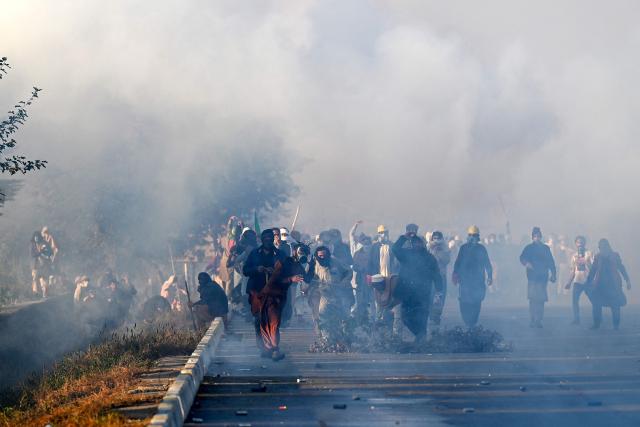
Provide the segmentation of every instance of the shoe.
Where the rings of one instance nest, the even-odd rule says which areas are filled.
[[[271,359],[276,362],[281,360],[285,358],[285,354],[277,350],[271,354]]]
[[[580,321],[578,320],[574,320],[569,324],[574,325],[579,325],[580,323]]]
[[[261,351],[260,356],[262,358],[271,358],[272,356],[272,352],[268,351],[264,350],[266,351]]]
[[[595,325],[595,324],[591,326],[590,329],[591,330],[596,330],[600,328],[600,325]]]
[[[542,329],[543,327],[543,326],[541,322],[537,322],[535,325],[536,328]]]

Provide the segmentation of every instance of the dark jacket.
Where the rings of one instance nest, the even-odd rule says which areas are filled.
[[[459,299],[464,302],[480,302],[484,299],[486,291],[486,277],[492,277],[493,271],[486,248],[481,243],[468,243],[462,245],[459,250],[458,255],[454,264],[453,273],[454,277],[458,280],[460,285],[459,294]]]
[[[287,257],[283,260],[278,260],[275,265],[274,272],[265,286],[262,290],[263,294],[285,298],[289,289],[292,284],[290,280],[293,276],[299,275],[305,277],[307,274],[303,266],[296,260],[292,257]]]
[[[547,283],[549,279],[549,272],[552,276],[556,276],[556,266],[549,246],[541,242],[532,242],[524,248],[520,257],[520,261],[523,265],[529,263],[534,267],[531,269],[527,269],[527,277],[529,282],[542,283]]]
[[[402,248],[409,239],[405,236],[401,236],[393,245],[391,249],[393,253],[400,265],[399,274],[401,284],[413,287],[425,287],[430,294],[432,283],[437,291],[441,292],[443,289],[442,277],[440,273],[437,260],[423,245],[416,248]]]
[[[220,285],[215,282],[212,281],[201,284],[197,289],[200,295],[200,300],[193,305],[207,305],[208,309],[210,315],[216,317],[222,316],[228,313],[228,300],[224,291]]]
[[[353,265],[353,259],[351,254],[349,245],[343,242],[339,242],[334,245],[332,253],[333,257],[337,258],[343,265],[348,266]]]
[[[613,307],[620,307],[626,305],[627,300],[622,289],[622,284],[621,275],[629,283],[629,277],[625,267],[622,263],[620,255],[616,252],[600,253],[596,254],[587,281],[588,287],[587,294],[594,305]]]
[[[267,275],[258,271],[259,266],[267,268],[275,268],[275,265],[278,260],[284,260],[284,255],[277,248],[266,249],[263,245],[251,251],[242,268],[243,273],[248,279],[246,290],[247,293],[254,292],[260,292],[267,282]]]

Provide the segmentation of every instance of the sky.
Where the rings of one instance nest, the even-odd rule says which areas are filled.
[[[312,231],[337,226],[345,231],[356,219],[363,219],[366,232],[385,222],[396,233],[412,221],[424,230],[437,228],[463,233],[467,225],[476,224],[484,231],[502,232],[508,216],[516,235],[528,234],[534,224],[549,232],[611,238],[614,245],[630,251],[640,232],[636,225],[640,207],[633,183],[639,180],[640,89],[635,83],[640,70],[639,3],[631,1],[392,1],[118,1],[4,1],[0,18],[0,51],[12,64],[11,74],[0,82],[0,106],[25,98],[33,84],[45,89],[19,139],[23,152],[50,161],[50,168],[40,178],[85,164],[106,180],[111,179],[109,164],[123,155],[136,160],[140,167],[124,178],[153,193],[159,183],[179,182],[199,162],[215,164],[215,158],[202,158],[204,145],[243,143],[231,137],[238,128],[266,129],[282,141],[292,155],[282,162],[296,161],[296,182],[302,190],[276,221],[288,225],[296,206],[301,205],[300,227]],[[3,221],[17,221],[20,200],[7,208]],[[178,190],[171,199],[182,200]]]

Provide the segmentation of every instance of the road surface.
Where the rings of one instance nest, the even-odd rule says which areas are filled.
[[[307,351],[314,338],[310,324],[296,324],[282,331],[282,347],[288,355],[284,361],[274,362],[258,357],[251,325],[236,317],[232,326],[239,336],[223,340],[211,369],[203,382],[185,425],[236,426],[408,426],[441,425],[506,426],[640,426],[640,306],[623,307],[623,324],[619,331],[612,331],[609,312],[605,310],[605,321],[601,331],[588,330],[590,316],[586,315],[582,326],[570,325],[570,308],[560,307],[547,310],[544,329],[529,329],[527,307],[497,308],[485,307],[480,322],[486,327],[498,330],[515,346],[510,353],[454,354],[314,354]],[[449,304],[445,314],[449,327],[462,323],[454,304]]]

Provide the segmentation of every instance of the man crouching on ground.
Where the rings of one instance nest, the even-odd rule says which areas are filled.
[[[198,329],[208,326],[216,317],[221,317],[225,328],[225,332],[229,332],[228,317],[228,300],[224,291],[220,285],[213,281],[209,274],[205,272],[200,272],[197,277],[199,284],[197,291],[200,293],[200,300],[192,304],[192,306],[196,319]]]

